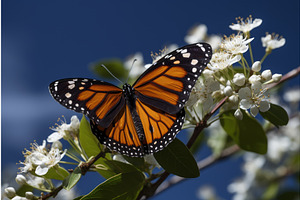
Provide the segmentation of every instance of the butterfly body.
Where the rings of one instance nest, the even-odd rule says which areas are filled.
[[[168,54],[156,62],[141,75],[133,85],[125,83],[122,89],[109,83],[92,79],[85,79],[81,78],[57,80],[50,84],[49,89],[52,96],[61,104],[67,108],[83,113],[89,117],[92,130],[98,140],[112,150],[128,156],[137,157],[141,157],[147,154],[151,154],[161,150],[165,147],[175,138],[176,134],[180,131],[184,121],[185,113],[183,108],[196,81],[209,61],[212,54],[210,45],[202,42],[182,47]]]

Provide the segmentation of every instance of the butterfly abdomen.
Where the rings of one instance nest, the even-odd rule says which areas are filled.
[[[136,110],[136,106],[135,103],[136,99],[135,95],[133,91],[134,90],[131,85],[130,85],[126,83],[126,84],[123,85],[123,91],[125,98],[127,106],[128,105],[133,121],[136,131],[138,135],[138,137],[141,142],[142,143],[145,138],[143,127],[141,120]]]

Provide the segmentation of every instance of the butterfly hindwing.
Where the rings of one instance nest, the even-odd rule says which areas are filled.
[[[210,60],[212,55],[212,50],[210,45],[205,43],[197,43],[182,47],[164,56],[144,72],[134,84],[133,86],[136,92],[136,96],[143,102],[160,109],[168,113],[174,114],[179,112],[181,110],[188,99],[191,91],[196,81]]]
[[[63,79],[52,82],[49,87],[50,92],[54,99],[58,101],[62,105],[69,109],[82,113],[86,115],[97,124],[103,127],[108,127],[116,116],[120,111],[125,104],[125,100],[121,89],[109,83],[92,79],[73,78],[71,79]]]

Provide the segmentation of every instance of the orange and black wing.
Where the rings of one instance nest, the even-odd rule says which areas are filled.
[[[135,157],[140,157],[144,156],[144,151],[143,146],[136,129],[131,112],[128,106],[125,103],[125,105],[118,114],[109,127],[105,128],[98,125],[92,121],[90,121],[91,125],[92,131],[96,136],[101,143],[106,145],[110,149],[118,152],[124,155]]]
[[[185,115],[184,109],[181,109],[178,113],[174,114],[170,114],[152,106],[147,105],[138,99],[137,98],[136,105],[136,111],[140,117],[143,128],[144,134],[143,147],[145,154],[151,154],[159,151],[166,147],[169,143],[173,141],[179,131],[180,131],[184,121]]]
[[[107,128],[112,122],[123,108],[125,104],[125,99],[123,95],[122,89],[119,88],[109,83],[92,79],[74,78],[69,79],[63,79],[52,82],[49,86],[50,92],[54,99],[66,108],[80,112],[86,115],[97,124],[102,127]]]
[[[182,47],[168,54],[159,60],[144,72],[134,84],[135,94],[143,103],[153,106],[165,112],[172,114],[176,114],[182,109],[189,97],[191,91],[196,81],[210,60],[212,55],[212,50],[210,45],[205,43],[197,43]]]

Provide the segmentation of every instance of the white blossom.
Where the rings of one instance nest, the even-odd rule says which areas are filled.
[[[243,87],[245,88],[241,88],[238,93],[241,100],[240,103],[240,108],[244,109],[245,110],[250,109],[250,113],[255,117],[257,115],[259,111],[264,112],[268,111],[270,108],[270,102],[265,99],[264,92],[263,90],[258,93],[254,93],[255,91],[256,90],[252,90],[248,87]]]
[[[238,86],[243,86],[245,83],[246,79],[244,74],[240,73],[236,73],[233,78],[233,83]]]
[[[16,181],[19,185],[23,185],[27,183],[27,181],[25,177],[23,175],[19,174],[18,174],[15,179]]]
[[[259,72],[261,69],[261,62],[259,61],[255,61],[257,62],[254,62],[251,68],[254,72]]]
[[[272,79],[272,74],[271,70],[264,70],[261,74],[262,79],[266,81],[268,81]]]
[[[186,43],[191,44],[203,41],[205,39],[207,32],[207,26],[203,24],[199,24],[201,25],[196,26],[190,30],[189,34],[184,38],[185,42],[188,42]]]
[[[283,96],[284,100],[288,102],[295,103],[299,102],[300,100],[300,88],[296,88],[294,89],[290,89],[285,92]]]
[[[237,109],[234,113],[234,115],[237,119],[242,120],[243,118],[243,114],[240,109]]]
[[[262,81],[261,80],[261,79],[260,75],[251,75],[248,80],[249,82],[250,83],[254,83]]]
[[[240,55],[232,55],[223,51],[219,51],[219,52],[214,53],[210,62],[207,67],[211,70],[215,71],[219,71],[224,69],[230,66],[239,61],[240,61],[241,57]]]
[[[279,48],[283,46],[284,46],[285,42],[286,42],[285,38],[281,37],[280,37],[277,35],[274,34],[270,35],[272,34],[267,34],[266,36],[261,38],[262,43],[263,47],[266,47],[266,52],[268,52],[274,49]]]
[[[6,196],[10,199],[11,199],[16,196],[16,192],[14,188],[12,187],[8,187],[4,189],[5,193]]]
[[[281,79],[282,78],[282,74],[276,74],[272,75],[272,80],[275,82],[279,82]]]
[[[141,52],[138,52],[133,55],[128,57],[125,61],[124,64],[125,68],[129,71],[130,69],[129,75],[131,77],[136,77],[142,73],[146,68],[145,67],[144,60],[143,56]],[[132,67],[133,69],[132,71],[131,69]]]
[[[59,140],[62,138],[66,138],[64,139],[71,138],[77,138],[79,133],[79,130],[80,122],[77,116],[75,115],[74,114],[71,118],[71,122],[72,123],[68,124],[64,121],[61,121],[61,125],[57,125],[57,127],[51,129],[55,131],[55,132],[48,136],[47,141],[48,142],[54,142]]]
[[[262,21],[262,19],[259,19],[257,18],[253,20],[252,17],[253,16],[249,16],[245,21],[241,18],[237,18],[237,24],[233,24],[229,26],[232,30],[240,31],[244,33],[248,33],[249,32],[253,29],[261,25]]]
[[[27,149],[25,153],[23,153],[25,157],[25,161],[20,163],[24,165],[25,166],[20,168],[21,172],[24,173],[34,170],[37,175],[45,175],[51,167],[57,165],[59,161],[63,158],[67,150],[63,152],[60,150],[56,148],[50,148],[52,149],[48,152],[46,148],[46,141],[44,140],[42,145],[40,146],[36,143],[32,143],[32,151],[28,151]]]
[[[223,40],[221,44],[221,48],[225,50],[227,52],[234,55],[241,54],[245,53],[248,49],[249,48],[248,45],[254,38],[247,39],[246,36],[244,39],[243,35],[237,34],[239,35],[233,35],[229,37],[226,37],[225,40]]]

